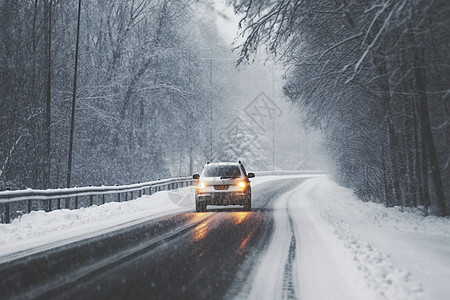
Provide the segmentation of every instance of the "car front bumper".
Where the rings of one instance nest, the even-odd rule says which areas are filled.
[[[196,195],[196,202],[201,203],[208,205],[242,205],[246,202],[249,197],[248,193],[236,192],[230,192],[226,193],[220,192],[215,193],[204,193]]]

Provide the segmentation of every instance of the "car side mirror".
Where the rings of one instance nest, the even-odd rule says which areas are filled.
[[[253,173],[249,173],[247,174],[248,178],[254,178],[255,176],[255,174]]]
[[[200,175],[198,174],[194,174],[193,176],[193,180],[194,179],[198,180],[200,177]]]

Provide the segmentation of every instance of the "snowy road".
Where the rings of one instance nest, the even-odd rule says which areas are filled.
[[[300,179],[288,179],[271,182],[255,187],[253,194],[254,208],[252,212],[245,212],[240,208],[210,208],[208,213],[194,213],[190,212],[174,214],[53,249],[0,265],[0,274],[11,274],[7,279],[1,281],[0,290],[6,291],[6,295],[20,298],[39,297],[47,299],[73,298],[96,299],[129,298],[180,299],[204,299],[232,297],[242,288],[241,282],[253,269],[255,260],[263,253],[267,245],[267,238],[272,235],[274,224],[273,215],[270,209],[270,203],[283,193],[299,184]]]
[[[228,208],[210,207],[207,213],[194,213],[191,188],[159,193],[123,203],[109,203],[101,206],[71,211],[35,212],[9,224],[0,224],[0,299],[36,298],[49,299],[242,299],[369,299],[378,300],[421,299],[442,300],[450,298],[450,286],[446,283],[450,277],[450,219],[421,215],[419,211],[390,208],[356,199],[351,190],[342,187],[323,176],[312,179],[298,176],[256,178],[253,182],[253,212],[244,212],[238,207]]]

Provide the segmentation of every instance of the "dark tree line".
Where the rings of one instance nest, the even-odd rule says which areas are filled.
[[[365,1],[337,0],[301,0],[259,1],[246,0],[234,2],[236,11],[243,13],[242,30],[245,40],[240,48],[242,61],[249,59],[253,53],[263,46],[287,66],[285,94],[307,112],[309,125],[323,130],[327,150],[335,165],[334,175],[341,183],[354,189],[362,199],[383,202],[388,206],[422,206],[436,214],[447,215],[450,204],[450,166],[449,148],[450,134],[450,50],[450,3],[445,0],[387,0]]]
[[[176,1],[166,0],[129,0],[123,1],[83,0],[81,7],[80,42],[73,156],[72,185],[122,184],[155,179],[178,174],[169,174],[165,154],[180,148],[187,153],[196,152],[198,159],[204,160],[209,120],[209,99],[214,98],[218,106],[224,98],[223,87],[216,81],[211,85],[211,68],[220,73],[221,65],[207,58],[221,55],[227,51],[215,30],[214,17],[197,16],[196,9],[204,4],[189,0]],[[0,189],[43,188],[65,187],[66,182],[74,67],[78,1],[36,0],[0,0]],[[192,156],[186,155],[178,163],[193,166]]]

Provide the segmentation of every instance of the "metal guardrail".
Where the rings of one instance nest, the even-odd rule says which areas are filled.
[[[192,185],[197,181],[191,177],[181,177],[128,185],[114,186],[84,187],[59,189],[37,190],[30,189],[10,191],[0,191],[0,223],[10,223],[12,218],[18,217],[26,211],[29,213],[33,210],[44,209],[47,211],[51,211],[55,209],[61,209],[62,200],[66,200],[63,208],[70,209],[76,209],[80,207],[91,206],[95,204],[103,204],[107,202],[118,202],[132,200],[136,194],[140,197],[144,194],[151,194],[158,191],[165,190],[169,190]],[[113,195],[117,196],[111,199]],[[40,203],[37,201],[44,201]]]
[[[61,209],[62,200],[66,200],[63,208],[70,209],[76,209],[83,207],[91,206],[95,204],[103,204],[107,202],[117,202],[126,201],[134,199],[135,191],[140,198],[144,194],[151,194],[158,191],[174,189],[195,184],[196,180],[191,177],[179,177],[174,178],[134,184],[131,185],[88,187],[40,190],[31,189],[10,191],[0,191],[0,223],[10,223],[10,220],[18,217],[25,212],[29,213],[34,210],[42,210],[51,211],[57,209]],[[285,175],[328,174],[326,170],[286,170],[284,171],[254,171],[256,176]],[[111,195],[115,196],[111,200]],[[97,196],[101,196],[100,201]],[[40,203],[37,201],[44,201]]]

